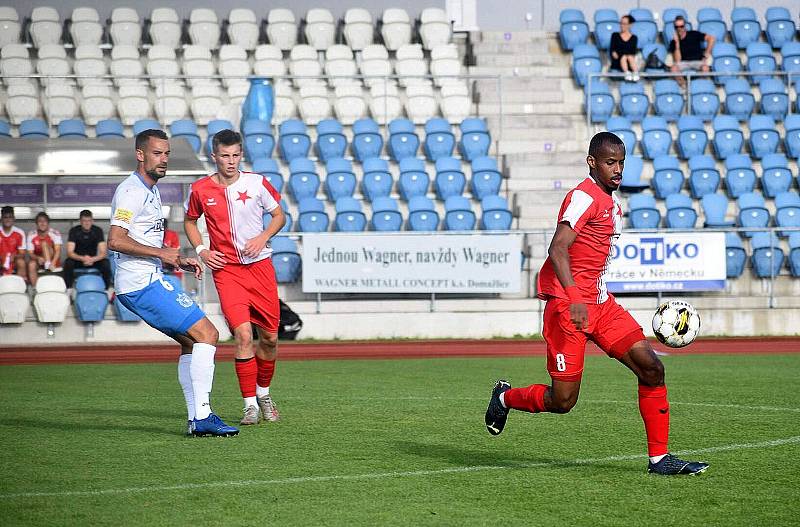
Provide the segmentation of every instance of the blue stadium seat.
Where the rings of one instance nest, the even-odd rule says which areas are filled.
[[[85,274],[78,277],[75,283],[75,306],[78,319],[84,322],[95,322],[102,321],[109,302],[103,279],[98,274]]]
[[[610,89],[609,84],[597,78],[593,78],[591,84],[591,90],[585,90],[585,110],[590,113],[591,121],[595,123],[600,122],[606,122],[613,112],[616,103]],[[589,97],[589,91],[591,91],[591,97]]]
[[[684,160],[704,153],[708,140],[702,119],[693,115],[682,115],[678,121],[678,139],[677,144],[679,154]]]
[[[789,105],[789,97],[784,84],[781,80],[775,79],[767,79],[761,81],[759,85],[759,90],[761,94],[760,105],[760,113],[772,116],[775,121],[783,121],[788,111]]]
[[[451,130],[450,124],[447,120],[440,118],[431,118],[426,122],[425,127],[426,136],[424,142],[424,151],[428,160],[434,162],[441,157],[448,157],[452,156],[456,144],[455,138]]]
[[[649,111],[650,101],[644,89],[644,84],[639,82],[632,83],[626,82],[619,85],[620,97],[619,110],[621,115],[633,122],[637,122],[642,121]]]
[[[481,118],[473,118],[465,118],[460,125],[461,137],[458,143],[458,148],[459,152],[463,158],[470,162],[476,158],[488,155],[491,142],[491,137],[485,120]],[[613,103],[611,108],[613,111]]]
[[[208,122],[207,129],[206,151],[209,156],[213,153],[212,147],[213,136],[217,133],[223,130],[234,130],[234,126],[230,121],[222,119],[219,119]]]
[[[5,137],[9,138],[12,137],[11,134],[11,127],[8,121],[4,119],[0,119],[0,137]]]
[[[483,230],[507,230],[511,229],[513,219],[513,215],[508,206],[506,199],[497,195],[487,195],[481,201],[482,216],[480,222],[480,228]]]
[[[749,121],[750,134],[749,141],[751,156],[758,159],[762,158],[767,154],[776,152],[780,139],[773,117],[768,115],[752,115]]]
[[[652,229],[660,227],[661,215],[656,206],[655,198],[649,194],[640,194],[631,194],[628,204],[631,227],[635,229]]]
[[[398,191],[402,199],[409,202],[415,196],[423,196],[427,193],[430,183],[430,178],[426,172],[424,160],[413,157],[408,157],[400,160],[399,165],[400,174],[398,182]]]
[[[115,296],[113,303],[114,309],[116,313],[118,320],[122,322],[137,322],[141,320],[139,316],[129,309],[122,304],[118,297]]]
[[[766,207],[762,194],[755,192],[751,192],[740,195],[737,200],[738,212],[738,225],[742,227],[753,228],[767,227],[770,221],[770,213]],[[744,236],[751,237],[755,231],[745,231]]]
[[[252,164],[256,159],[265,158],[271,158],[273,154],[275,143],[270,122],[255,119],[250,119],[242,122],[242,132],[244,145],[244,151],[245,159]]]
[[[291,231],[294,223],[294,219],[292,215],[289,207],[285,199],[281,199],[280,205],[286,217],[286,222],[279,232],[287,233]],[[262,219],[265,219],[268,213],[265,213],[262,217]]]
[[[671,42],[674,36],[674,19],[678,16],[682,16],[684,19],[688,30],[692,30],[693,26],[689,21],[688,13],[683,8],[667,8],[662,12],[663,28],[663,42]]]
[[[280,193],[282,191],[284,184],[284,180],[282,175],[275,160],[270,158],[259,158],[254,161],[252,167],[252,171],[260,174],[265,177],[270,184]]]
[[[718,8],[702,8],[697,11],[698,31],[714,36],[716,42],[723,42],[727,33],[727,27]]]
[[[763,192],[766,197],[773,198],[782,192],[788,191],[792,183],[792,174],[788,166],[788,162],[784,154],[780,153],[767,154],[761,161],[762,173],[761,181]]]
[[[117,119],[105,119],[97,122],[95,128],[96,138],[124,138],[124,129],[122,123]]]
[[[766,33],[767,40],[773,49],[780,49],[784,44],[793,40],[796,32],[796,27],[793,19],[788,9],[784,7],[770,7],[766,9],[765,17],[767,22]]]
[[[789,259],[788,264],[792,277],[800,277],[800,232],[792,232],[789,236],[788,240],[789,248]]]
[[[740,236],[735,232],[725,232],[726,248],[726,274],[727,278],[738,278],[743,272],[746,260],[746,253]]]
[[[356,232],[365,230],[367,223],[366,215],[363,213],[360,201],[348,196],[344,196],[336,199],[335,206],[336,216],[334,222],[334,230],[345,232]]]
[[[306,125],[302,121],[295,119],[289,119],[279,124],[279,148],[281,157],[288,163],[297,158],[303,158],[307,157],[311,146],[311,140],[307,133]]]
[[[408,223],[410,230],[415,231],[437,231],[439,222],[439,216],[433,203],[430,199],[423,195],[414,195],[408,202],[408,208],[409,212]]]
[[[62,139],[83,139],[87,138],[85,125],[82,119],[69,119],[60,121],[57,127],[58,137]]]
[[[420,140],[416,133],[415,124],[408,119],[402,118],[398,118],[391,121],[388,126],[389,132],[388,150],[390,155],[395,161],[399,162],[406,158],[415,158],[420,144]]]
[[[615,9],[599,9],[595,11],[594,16],[595,29],[594,30],[594,38],[597,45],[600,50],[609,50],[612,33],[620,31],[619,20],[619,16]]]
[[[632,192],[630,193],[640,192],[649,187],[649,183],[641,181],[641,176],[643,168],[643,162],[641,157],[637,156],[628,156],[625,161],[622,180],[620,188],[623,192]]]
[[[782,68],[785,72],[789,72],[795,75],[800,74],[800,42],[786,42],[781,48],[782,64]]]
[[[466,184],[466,179],[461,167],[461,162],[457,159],[450,157],[441,157],[435,162],[436,174],[434,181],[434,188],[438,199],[445,201],[449,196],[458,195],[462,195]]]
[[[672,136],[667,122],[665,118],[660,116],[647,116],[642,122],[642,133],[641,144],[643,152],[645,158],[651,159],[668,154],[672,145]]]
[[[573,77],[579,86],[585,86],[589,73],[600,73],[602,70],[602,63],[600,57],[599,52],[595,46],[591,44],[579,44],[573,49],[572,64],[572,71]]]
[[[631,28],[631,32],[638,37],[638,46],[640,50],[645,46],[656,41],[658,34],[658,28],[655,22],[651,10],[644,8],[630,9],[630,13],[636,21]]]
[[[712,71],[720,73],[736,73],[742,71],[742,64],[737,51],[736,47],[732,44],[725,42],[717,41],[712,50]],[[715,77],[715,82],[720,83],[724,83],[737,77],[730,75],[722,75]]]
[[[355,191],[356,185],[356,177],[350,161],[342,158],[330,158],[326,165],[326,178],[324,184],[324,189],[330,201],[335,202],[342,197],[352,197]]]
[[[343,157],[347,147],[347,139],[343,132],[343,127],[341,123],[335,119],[326,119],[319,121],[316,128],[317,132],[316,152],[320,160],[326,162],[330,159]]]
[[[652,182],[655,196],[660,199],[664,199],[670,195],[680,192],[683,186],[685,177],[680,167],[680,163],[676,157],[667,155],[657,157],[653,161],[654,172]]]
[[[474,229],[476,221],[475,213],[473,212],[468,199],[462,196],[453,195],[447,198],[445,202],[445,207],[444,230],[457,231],[464,231]]]
[[[785,257],[782,249],[780,245],[780,241],[774,233],[764,232],[755,232],[750,243],[752,252],[751,257],[752,267],[757,278],[771,278],[777,276],[780,272]]]
[[[614,116],[609,118],[606,124],[607,131],[611,132],[620,137],[625,145],[627,155],[632,155],[634,151],[637,142],[636,135],[633,131],[630,120],[628,118],[620,116]]]
[[[755,99],[748,82],[743,79],[731,79],[725,82],[725,91],[726,95],[725,104],[727,114],[731,115],[739,121],[745,121],[749,119],[753,111],[755,104]]]
[[[489,195],[498,195],[502,180],[502,176],[497,167],[497,162],[494,158],[486,156],[473,159],[471,164],[472,174],[470,181],[470,187],[472,194],[475,199],[480,200]]]
[[[657,43],[651,43],[646,45],[642,49],[642,56],[646,59],[649,57],[651,53],[654,53],[662,63],[666,63],[667,49],[663,44]],[[664,73],[664,68],[656,68],[648,67],[645,63],[645,73]]]
[[[299,200],[298,209],[298,230],[302,232],[325,232],[328,230],[329,220],[322,201],[314,197],[306,197]]]
[[[689,159],[689,168],[690,172],[689,181],[689,185],[693,198],[698,199],[706,194],[716,192],[720,183],[721,177],[713,159],[707,155],[700,155]]]
[[[379,158],[369,158],[363,161],[363,170],[364,172],[361,184],[362,193],[368,200],[372,202],[379,197],[389,196],[393,185],[393,179],[392,175],[389,171],[388,163],[383,159]]]
[[[701,200],[701,204],[705,218],[704,226],[713,228],[728,227],[732,227],[734,222],[726,219],[729,200],[726,196],[718,193],[709,193],[702,196]]]
[[[713,149],[717,158],[723,160],[732,155],[740,153],[744,143],[744,137],[739,123],[737,119],[729,115],[719,115],[713,120],[714,136],[712,143]]]
[[[314,198],[319,190],[320,180],[316,172],[316,167],[313,161],[305,158],[295,158],[289,163],[290,171],[290,176],[288,182],[289,192],[299,204],[304,198]]]
[[[744,49],[752,42],[758,41],[761,31],[761,27],[757,17],[753,9],[748,7],[739,7],[733,9],[731,13],[731,22],[732,20],[731,33],[732,39],[739,49]]]
[[[291,283],[295,282],[300,278],[302,266],[301,258],[295,241],[285,236],[276,236],[271,239],[270,243],[272,250],[272,259],[277,281],[279,283]]]
[[[381,196],[374,199],[372,205],[373,212],[371,221],[373,230],[378,231],[398,231],[402,228],[403,220],[396,200],[388,196]]]
[[[587,42],[589,35],[589,27],[584,18],[582,11],[575,9],[563,9],[559,16],[560,27],[559,32],[559,38],[562,48],[568,51],[574,49],[575,46]]]
[[[725,184],[728,194],[731,198],[735,199],[744,194],[753,191],[757,178],[749,156],[742,154],[733,154],[728,157],[725,162],[726,169]]]
[[[672,121],[677,120],[683,110],[684,104],[684,97],[681,89],[677,82],[671,79],[663,79],[655,82],[655,86],[654,90],[655,96],[655,101],[654,105],[656,113],[668,120]]]
[[[47,124],[44,120],[37,118],[27,119],[20,122],[19,127],[19,138],[28,139],[40,140],[49,138],[49,128]]]
[[[782,227],[800,227],[800,195],[793,191],[787,191],[778,194],[775,198],[775,204],[776,208],[775,221],[776,225]],[[789,236],[789,231],[783,231],[778,235],[783,236]]]
[[[769,74],[776,70],[776,61],[772,53],[772,49],[768,44],[761,42],[752,42],[747,45],[746,53],[747,57],[747,70],[754,73],[767,73],[760,75],[754,75],[749,78],[752,83],[756,83],[773,77]]]
[[[353,124],[353,141],[351,147],[356,159],[363,163],[365,159],[379,157],[383,146],[383,139],[378,125],[373,119],[367,118],[357,119]]]
[[[147,118],[135,121],[133,125],[133,133],[134,137],[143,131],[150,129],[162,130],[161,126],[158,121],[153,119]]]
[[[694,208],[692,199],[687,194],[675,193],[666,197],[666,228],[694,229],[697,221],[697,213]]]
[[[197,126],[195,122],[189,119],[182,119],[171,122],[169,129],[171,138],[182,138],[187,141],[195,153],[199,153],[202,146],[202,141],[198,132]]]
[[[796,159],[800,158],[800,114],[792,114],[787,116],[784,122],[785,134],[785,146],[788,157]]]
[[[711,120],[718,113],[720,104],[719,97],[716,92],[716,88],[713,82],[708,79],[697,79],[691,81],[690,85],[691,101],[691,113],[705,121]]]

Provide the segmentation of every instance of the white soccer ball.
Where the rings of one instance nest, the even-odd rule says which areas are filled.
[[[694,341],[698,334],[700,326],[700,318],[694,307],[688,302],[673,300],[660,305],[654,315],[652,322],[653,331],[660,342],[672,348],[678,348],[686,346]]]

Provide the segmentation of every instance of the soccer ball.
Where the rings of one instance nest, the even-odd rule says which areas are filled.
[[[660,305],[654,315],[652,322],[653,331],[660,342],[672,348],[678,348],[686,346],[694,341],[698,334],[700,326],[700,318],[694,307],[686,302],[673,300]]]

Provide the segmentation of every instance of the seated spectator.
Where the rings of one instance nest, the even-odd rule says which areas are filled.
[[[35,216],[36,229],[29,232],[26,241],[26,247],[29,259],[28,264],[28,276],[31,286],[35,286],[40,272],[61,272],[60,261],[60,255],[62,244],[61,234],[56,230],[50,227],[50,219],[47,213],[40,212]]]
[[[68,234],[67,255],[64,265],[63,275],[67,287],[72,289],[74,281],[76,269],[94,268],[100,272],[107,288],[112,287],[111,267],[108,258],[107,247],[102,229],[93,224],[93,216],[91,210],[82,210],[79,216],[80,224],[70,229]]]
[[[2,224],[2,229],[0,229],[0,275],[6,275],[15,273],[27,280],[27,271],[25,263],[25,236],[24,231],[14,225],[15,221],[15,216],[13,206],[3,206],[0,212]]]
[[[168,228],[168,222],[165,218],[164,223],[164,236],[163,243],[164,247],[180,249],[180,244],[179,235],[177,231]],[[173,266],[161,264],[163,271],[174,275],[180,278],[183,276],[183,271],[179,268]]]
[[[672,21],[675,30],[673,39],[669,45],[669,58],[673,59],[669,71],[676,72],[691,70],[709,72],[710,68],[711,55],[715,40],[714,36],[694,30],[687,30],[685,18],[678,16]],[[683,77],[679,77],[677,81],[683,85],[684,81]],[[706,48],[702,49],[705,41]]]
[[[625,73],[625,80],[635,82],[639,80],[637,59],[636,61],[638,41],[638,37],[630,31],[631,27],[635,20],[631,15],[626,15],[620,18],[620,32],[614,32],[611,38],[609,50],[611,59],[609,71],[621,71]]]

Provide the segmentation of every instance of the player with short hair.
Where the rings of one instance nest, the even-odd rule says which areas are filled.
[[[275,367],[280,311],[275,273],[271,261],[272,249],[268,242],[284,226],[286,219],[280,205],[280,195],[261,174],[239,171],[242,154],[242,135],[230,130],[223,130],[213,136],[212,149],[217,172],[193,183],[186,204],[185,231],[199,258],[212,270],[223,313],[236,341],[235,366],[244,403],[244,413],[240,425],[255,425],[261,420],[278,421],[279,415],[269,390]],[[204,247],[197,222],[204,215],[211,247]],[[254,347],[252,324],[257,327],[259,343]]]
[[[26,245],[29,259],[28,264],[28,276],[31,286],[35,287],[40,269],[46,272],[58,272],[62,270],[60,264],[60,256],[62,244],[62,237],[59,231],[50,226],[50,216],[45,212],[39,212],[35,217],[36,229],[30,231],[27,236]]]
[[[549,247],[548,256],[538,276],[538,296],[545,300],[543,335],[547,345],[547,368],[552,380],[550,385],[534,384],[524,388],[514,388],[505,380],[498,381],[493,390],[485,416],[486,429],[493,435],[502,433],[510,408],[537,414],[541,412],[568,413],[577,402],[581,381],[587,340],[592,340],[608,355],[628,367],[637,376],[639,407],[646,431],[649,460],[648,472],[666,475],[702,473],[709,464],[681,460],[668,452],[669,406],[664,378],[664,367],[631,314],[619,305],[607,289],[604,276],[622,229],[623,217],[621,203],[612,193],[621,185],[625,156],[625,145],[616,135],[603,131],[592,138],[586,160],[589,167],[589,176],[567,193],[559,212],[557,229]]]
[[[157,182],[166,175],[170,151],[167,135],[161,130],[148,129],[136,135],[137,169],[118,186],[113,197],[108,246],[115,254],[116,262],[115,285],[117,297],[123,305],[141,317],[146,323],[177,341],[181,346],[181,353],[178,363],[178,377],[187,405],[187,434],[194,435],[232,436],[238,434],[238,429],[227,425],[212,411],[210,401],[214,372],[214,358],[219,332],[195,302],[184,292],[163,279],[162,265],[170,265],[194,272],[197,279],[201,278],[201,267],[194,258],[181,257],[177,248],[163,247],[164,219]]]
[[[24,231],[15,225],[15,215],[13,206],[3,206],[0,212],[0,220],[2,224],[0,231],[0,275],[7,275],[15,273],[27,281],[27,271],[25,261],[25,255],[26,239]]]

